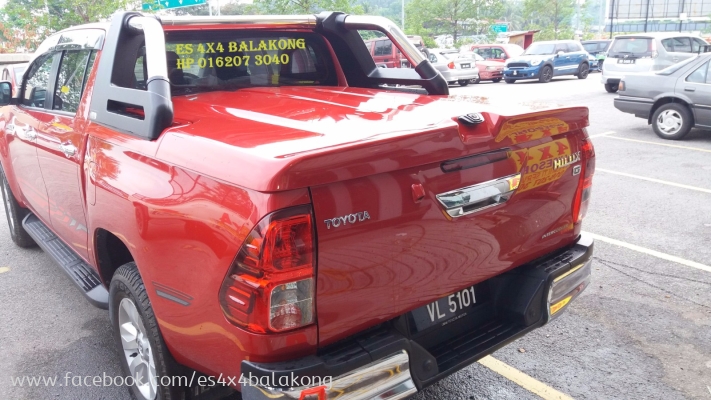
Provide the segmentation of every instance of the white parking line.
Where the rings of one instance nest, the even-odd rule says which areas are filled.
[[[546,400],[573,400],[573,398],[545,384],[491,356],[487,356],[477,361],[482,365],[499,374],[517,384],[530,392],[535,394]]]
[[[596,168],[595,171],[613,174],[647,181],[681,188],[707,193],[711,193],[711,189],[702,188],[688,185],[681,184],[663,180],[652,178],[631,174],[609,170],[608,169]]]
[[[604,242],[636,251],[656,257],[665,260],[681,264],[690,267],[708,272],[711,272],[711,266],[688,260],[682,258],[657,251],[625,242],[588,232],[595,240],[597,240]]]
[[[617,132],[613,131],[607,131],[609,132],[604,132],[602,133],[589,136],[589,138],[593,138],[606,136],[611,135]]]
[[[615,136],[611,136],[603,134],[593,136],[593,137],[598,136],[605,136],[610,139],[613,139],[633,142],[649,144],[668,147],[674,148],[678,148],[683,149],[696,151],[707,152],[711,153],[711,149],[705,149],[688,146],[670,144],[664,143],[660,143],[652,141],[648,141],[635,139],[624,138]]]

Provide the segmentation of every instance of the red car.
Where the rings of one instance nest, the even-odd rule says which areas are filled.
[[[487,81],[489,80],[497,83],[501,81],[503,77],[503,72],[505,63],[493,60],[485,60],[483,57],[476,53],[470,52],[460,52],[458,56],[460,58],[474,59],[477,69],[478,67],[479,77],[474,83],[478,83],[481,81]]]
[[[520,55],[525,51],[521,46],[514,44],[476,44],[471,46],[470,50],[475,53],[480,55],[486,60],[495,61],[505,63],[506,60]]]
[[[13,89],[13,96],[17,95],[16,90],[19,85],[17,84],[22,81],[22,77],[27,67],[28,63],[21,63],[17,64],[12,64],[3,66],[2,69],[1,80],[11,82]]]
[[[136,399],[171,399],[216,388],[240,390],[243,399],[402,399],[417,392],[561,315],[590,282],[593,241],[580,231],[588,206],[596,156],[587,134],[587,107],[509,109],[469,96],[449,96],[446,81],[389,20],[327,12],[312,16],[147,16],[134,12],[115,13],[110,24],[90,24],[55,33],[41,44],[13,99],[11,82],[0,82],[0,137],[1,189],[12,239],[20,247],[40,246],[58,263],[92,304],[108,309],[114,340],[130,392]],[[357,30],[383,31],[415,68],[377,68]]]

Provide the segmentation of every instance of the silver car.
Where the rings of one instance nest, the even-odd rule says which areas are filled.
[[[429,49],[429,60],[432,64],[443,76],[449,84],[457,83],[461,86],[466,86],[473,81],[479,80],[479,74],[475,59],[471,58],[458,58],[459,51],[450,49]]]
[[[700,54],[660,71],[634,74],[628,74],[619,83],[619,97],[614,99],[615,107],[624,112],[646,119],[658,136],[665,139],[677,140],[683,138],[693,127],[711,129],[711,53]]]
[[[704,40],[695,35],[669,32],[663,33],[645,33],[616,36],[608,49],[601,80],[607,92],[612,93],[617,91],[620,80],[627,74],[637,72],[658,71],[684,60],[702,51],[707,44]]]

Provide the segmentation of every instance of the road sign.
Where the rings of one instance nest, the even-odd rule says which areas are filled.
[[[144,0],[141,8],[145,11],[153,11],[163,9],[167,9],[185,7],[199,5],[204,4],[208,1],[204,0]]]
[[[492,25],[491,26],[491,30],[495,32],[500,33],[507,32],[508,28],[508,25],[506,24],[494,24]]]

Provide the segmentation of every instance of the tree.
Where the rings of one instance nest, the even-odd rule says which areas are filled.
[[[503,0],[412,0],[406,7],[406,32],[421,35],[436,34],[447,34],[452,35],[453,42],[457,43],[458,37],[464,34],[477,34],[486,33],[492,20],[501,16],[503,9]]]
[[[363,14],[363,6],[356,4],[355,0],[256,0],[254,4],[257,12],[265,14],[312,14],[317,13],[323,10],[330,10],[341,11],[350,14]]]
[[[550,39],[573,39],[573,30],[571,24],[572,17],[575,12],[575,0],[524,0],[524,8],[523,12],[526,23],[526,29],[540,29],[541,31],[536,38],[545,40]]]

